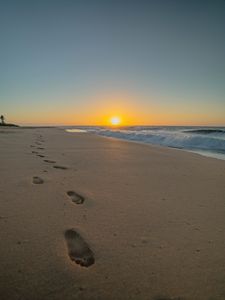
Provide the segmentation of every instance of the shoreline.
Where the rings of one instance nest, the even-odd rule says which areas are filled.
[[[37,300],[69,300],[73,299],[112,300],[157,300],[164,299],[169,300],[180,299],[189,300],[224,299],[225,255],[224,256],[225,214],[224,199],[225,191],[224,182],[225,162],[212,159],[184,151],[154,145],[135,143],[129,141],[90,134],[69,133],[60,128],[34,128],[30,130],[19,128],[19,130],[8,130],[8,134],[0,134],[1,147],[0,152],[0,177],[5,179],[0,181],[1,200],[0,205],[1,244],[0,251],[0,292],[2,300],[32,299]]]
[[[135,140],[131,140],[123,138],[110,136],[107,136],[96,133],[88,132],[87,130],[83,130],[82,128],[89,127],[94,127],[92,126],[77,126],[79,131],[81,128],[81,131],[74,132],[72,133],[77,133],[79,132],[91,134],[108,138],[116,139],[129,142],[136,143],[144,145],[149,145],[150,147],[154,147],[154,146],[158,147],[162,147],[168,149],[174,149],[184,151],[188,153],[192,153],[197,154],[204,157],[217,159],[218,160],[225,160],[225,154],[219,152],[202,149],[188,149],[180,147],[172,146],[168,146],[164,145],[145,142]],[[53,128],[57,129],[61,129],[65,131],[66,132],[70,132],[71,129],[68,129],[67,126],[57,126],[59,125],[51,126],[18,126],[16,125],[11,127],[22,129],[53,129]],[[187,126],[185,127],[196,128],[203,128],[201,127],[208,128],[225,128],[224,126]],[[184,127],[182,126],[169,126],[172,127]],[[72,130],[74,130],[73,127]]]
[[[110,136],[101,135],[96,133],[92,133],[87,131],[86,132],[80,132],[80,133],[86,134],[90,134],[111,139],[115,139],[138,144],[145,145],[152,147],[157,147],[162,148],[179,150],[184,151],[187,153],[191,153],[199,155],[202,157],[212,158],[215,159],[224,161],[225,159],[225,154],[221,154],[216,152],[214,153],[207,150],[194,150],[176,147],[168,146],[164,145],[156,144],[145,142],[139,141],[116,137]],[[79,132],[70,132],[74,134],[79,133]],[[63,129],[67,132],[68,132],[67,129]],[[207,155],[205,154],[202,153],[207,153]]]

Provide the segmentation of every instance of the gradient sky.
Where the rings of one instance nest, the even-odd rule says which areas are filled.
[[[225,125],[225,0],[150,0],[146,1],[100,0],[0,0],[0,114],[4,114],[9,122],[15,122],[21,124],[106,124],[109,116],[120,115],[124,124],[215,125]]]

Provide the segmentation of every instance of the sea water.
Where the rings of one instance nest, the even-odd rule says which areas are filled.
[[[75,126],[66,129],[71,132],[76,131],[88,132],[99,135],[144,143],[164,146],[169,147],[177,148],[198,153],[202,155],[225,160],[225,127],[198,127],[164,126],[134,126],[117,128],[89,126]]]

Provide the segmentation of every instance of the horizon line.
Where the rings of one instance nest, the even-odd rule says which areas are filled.
[[[50,124],[42,123],[44,124],[31,123],[27,123],[23,124],[22,122],[21,126],[19,123],[18,125],[22,127],[32,126],[37,127],[44,127],[42,126],[49,127],[75,127],[73,126],[80,127],[105,127],[114,128],[133,127],[166,127],[164,126],[169,127],[225,127],[225,124],[209,125],[210,124],[204,125],[205,124],[197,125],[186,125],[182,124],[176,125],[171,125],[161,124],[157,125],[151,124],[142,124],[124,125],[117,126],[103,125],[97,124],[93,125],[91,124],[87,125],[75,124]]]

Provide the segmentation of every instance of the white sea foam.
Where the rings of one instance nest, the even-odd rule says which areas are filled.
[[[83,133],[87,132],[87,130],[78,128],[74,128],[72,129],[68,129],[65,131],[69,132],[78,133]]]

